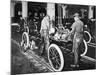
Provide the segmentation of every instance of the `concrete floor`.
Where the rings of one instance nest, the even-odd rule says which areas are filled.
[[[46,67],[40,64],[42,63],[37,63],[39,62],[35,60],[34,59],[32,63],[25,55],[21,54],[20,49],[18,46],[19,45],[16,45],[12,40],[11,42],[11,59],[12,57],[11,64],[11,71],[12,75],[17,74],[23,74],[27,73],[25,74],[30,73],[39,73],[48,72],[52,72],[50,71],[46,68],[44,68]],[[81,62],[80,60],[80,67],[76,69],[77,68],[74,68],[70,67],[70,63],[71,65],[73,61],[73,56],[71,55],[66,55],[66,60],[65,60],[67,65],[65,66],[64,67],[63,71],[67,71],[82,70],[86,70],[95,69],[96,68],[95,64],[87,62],[87,61],[85,60],[83,58]],[[11,37],[11,39],[15,40],[16,41],[18,42],[16,43],[20,43],[21,41],[21,34],[19,33],[13,33]],[[46,54],[41,57],[44,58],[47,63],[48,63],[47,57]],[[38,55],[38,52],[39,50],[34,51],[36,50],[33,51],[37,54],[35,55]],[[84,61],[85,61],[86,61],[85,63]]]

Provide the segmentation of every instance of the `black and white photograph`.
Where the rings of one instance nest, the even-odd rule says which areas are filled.
[[[61,72],[73,71],[90,70],[95,70],[96,68],[96,5],[73,4],[65,3],[45,2],[28,1],[20,0],[19,0],[11,0],[10,3],[10,16],[11,36],[11,75],[22,74],[29,74],[42,73]]]

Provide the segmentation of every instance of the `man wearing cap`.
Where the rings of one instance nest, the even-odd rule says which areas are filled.
[[[80,53],[79,48],[81,41],[82,43],[83,37],[83,25],[84,25],[82,21],[81,21],[78,13],[75,13],[74,16],[74,20],[76,21],[72,24],[71,28],[73,29],[70,31],[70,37],[72,37],[73,45],[72,51],[74,54],[74,65],[70,65],[73,67],[79,67],[79,61]]]

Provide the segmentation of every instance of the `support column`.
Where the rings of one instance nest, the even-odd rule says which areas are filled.
[[[27,3],[26,1],[22,1],[22,17],[25,18],[26,18],[28,14],[28,10]]]
[[[55,4],[53,3],[47,3],[47,15],[51,16],[50,17],[50,20],[54,20],[55,22]]]
[[[66,18],[66,10],[67,6],[63,5],[62,4],[63,14],[63,18]]]
[[[62,16],[63,18],[62,10],[63,12],[62,7],[62,5],[60,4],[59,3],[57,7],[58,11],[58,24],[59,28],[62,28]]]
[[[90,18],[88,19],[93,18],[93,11],[92,7],[94,6],[89,6],[89,13],[88,18]]]
[[[66,13],[66,17],[64,18],[69,18],[69,10],[67,8]]]
[[[13,17],[15,16],[14,13],[15,9],[14,11],[15,3],[13,2],[11,2],[11,6],[10,9],[11,13],[10,13],[12,18]]]

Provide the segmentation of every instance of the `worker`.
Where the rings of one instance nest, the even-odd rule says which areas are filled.
[[[79,13],[75,13],[73,16],[75,21],[72,25],[71,28],[73,29],[70,31],[70,35],[71,37],[73,42],[73,46],[72,51],[74,54],[74,64],[70,66],[75,67],[79,67],[80,54],[80,50],[79,50],[81,42],[83,41],[83,25],[84,25],[82,21],[80,20]]]
[[[50,23],[50,17],[47,15],[46,15],[41,22],[41,27],[40,32],[42,41],[41,42],[41,48],[43,43],[44,43],[45,48],[46,52],[47,52],[49,45],[49,35]],[[41,49],[41,56],[44,52],[44,49]]]

